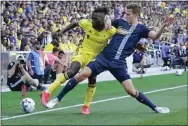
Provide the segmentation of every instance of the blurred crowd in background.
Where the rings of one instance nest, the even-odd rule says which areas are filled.
[[[53,2],[49,1],[19,1],[11,2],[5,1],[7,2],[1,2],[1,24],[1,43],[2,41],[1,50],[4,51],[29,51],[32,49],[34,41],[39,41],[41,45],[41,49],[45,51],[52,51],[52,46],[58,46],[61,50],[68,51],[74,51],[79,43],[82,41],[84,33],[79,27],[72,30],[68,32],[58,39],[58,41],[53,41],[53,35],[59,30],[61,30],[74,21],[77,21],[84,18],[90,18],[91,14],[95,7],[102,6],[107,6],[110,10],[110,16],[112,21],[116,19],[121,18],[123,14],[124,6],[129,2],[123,1],[98,1],[88,2],[84,1],[80,2],[75,1],[70,2],[64,1],[57,1]],[[174,17],[176,19],[175,22],[164,30],[164,33],[159,40],[155,40],[154,43],[158,44],[162,41],[166,41],[172,43],[178,44],[182,44],[186,46],[187,38],[187,30],[188,26],[187,22],[188,14],[187,6],[187,2],[161,2],[137,2],[142,8],[140,16],[139,22],[144,24],[150,28],[156,30],[161,24],[164,19],[167,15]],[[143,42],[149,42],[153,40],[140,40]]]
[[[44,79],[44,83],[51,83],[48,81],[53,81],[58,73],[65,72],[69,66],[71,57],[74,52],[82,41],[84,36],[83,30],[79,27],[69,31],[61,36],[56,33],[66,27],[72,22],[81,20],[82,19],[90,19],[92,12],[96,7],[105,6],[109,8],[109,14],[112,21],[123,17],[124,9],[125,5],[131,2],[123,1],[93,1],[89,2],[83,1],[16,1],[3,1],[1,4],[1,51],[4,52],[15,51],[19,54],[19,51],[29,51],[26,56],[29,69],[29,73],[31,76],[40,80]],[[167,16],[175,18],[174,23],[166,28],[160,38],[156,40],[146,39],[141,39],[140,41],[146,48],[150,56],[160,57],[164,61],[163,66],[168,66],[170,69],[174,64],[178,64],[184,67],[188,62],[187,58],[188,50],[188,39],[187,35],[188,23],[187,21],[188,17],[187,1],[173,2],[164,2],[160,1],[154,2],[141,2],[135,2],[142,7],[139,19],[139,22],[147,26],[153,30],[158,30],[164,20]],[[134,62],[138,66],[144,62],[145,63],[146,58],[144,52],[135,51],[133,58],[133,66]],[[34,59],[35,55],[38,59]],[[42,52],[47,51],[51,53]]]

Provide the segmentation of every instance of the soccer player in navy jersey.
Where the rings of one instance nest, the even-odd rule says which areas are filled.
[[[161,28],[157,32],[153,31],[151,31],[145,26],[141,24],[138,24],[138,17],[140,13],[140,9],[142,9],[136,4],[132,3],[126,5],[125,10],[124,18],[120,19],[114,21],[112,25],[117,28],[117,32],[113,37],[110,42],[98,56],[97,56],[95,60],[91,61],[78,75],[73,78],[70,79],[66,85],[59,94],[59,95],[52,100],[47,103],[47,107],[49,108],[53,108],[68,92],[74,88],[77,84],[90,76],[95,76],[101,73],[106,70],[108,70],[122,85],[127,93],[138,100],[140,102],[146,105],[151,108],[151,109],[157,113],[169,113],[169,109],[165,107],[159,107],[154,104],[142,93],[135,89],[132,83],[130,76],[127,72],[126,60],[125,59],[133,53],[135,49],[137,44],[141,38],[151,38],[155,40],[156,39],[161,35],[163,30],[168,24],[172,23],[173,19],[169,18],[166,18],[163,23]],[[88,109],[88,115],[89,113],[89,107]]]

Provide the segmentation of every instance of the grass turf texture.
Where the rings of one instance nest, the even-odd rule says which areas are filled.
[[[14,119],[6,120],[1,121],[2,125],[100,125],[140,125],[166,125],[164,124],[173,125],[188,125],[187,118],[187,101],[188,94],[187,87],[175,89],[148,94],[147,95],[151,101],[160,106],[167,106],[170,110],[170,114],[156,114],[147,107],[139,103],[134,99],[130,97],[126,98],[103,102],[95,104],[91,104],[90,109],[91,115],[84,115],[80,114],[81,110],[81,106],[55,111],[34,115]],[[144,92],[166,88],[184,85],[188,83],[187,81],[188,71],[181,76],[176,76],[173,74],[152,76],[148,77],[144,77],[143,79],[137,78],[132,79],[134,84],[135,88],[142,92]],[[93,101],[101,100],[105,99],[118,97],[127,95],[119,82],[115,81],[97,82],[97,89],[93,99]],[[2,101],[1,102],[1,112],[2,116],[9,116],[9,117],[23,114],[20,108],[21,92],[9,92],[1,94]],[[86,84],[78,86],[72,91],[67,94],[61,102],[56,108],[64,107],[79,104],[83,104],[85,96],[85,90],[87,86]],[[46,110],[40,103],[40,94],[39,90],[34,92],[28,92],[26,96],[33,99],[36,104],[36,108],[34,112]],[[62,87],[56,90],[53,94],[51,98],[53,98],[60,91]]]

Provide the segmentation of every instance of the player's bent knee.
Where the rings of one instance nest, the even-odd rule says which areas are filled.
[[[90,68],[89,67],[85,67],[83,71],[81,73],[85,78],[89,78],[91,76],[92,72]]]
[[[136,97],[137,93],[136,94],[136,90],[128,90],[127,92],[130,96],[135,97]]]
[[[80,81],[82,81],[89,77],[90,76],[86,73],[80,73],[82,74],[78,74],[77,79]]]
[[[83,68],[85,69],[81,71],[77,76],[77,80],[81,82],[82,81],[89,77],[90,77],[91,73],[91,70],[90,70],[86,68]]]

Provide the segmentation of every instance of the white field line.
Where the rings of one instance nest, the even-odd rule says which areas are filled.
[[[7,120],[19,118],[28,116],[35,115],[43,113],[45,113],[53,111],[61,110],[65,109],[72,108],[84,105],[82,104],[79,104],[75,105],[63,107],[52,109],[41,111],[31,113],[27,114],[14,116],[0,119],[3,120]],[[150,94],[152,93],[164,91],[171,90],[179,88],[187,87],[188,85],[180,85],[182,86],[178,86],[169,88],[165,88],[151,91],[145,92],[143,93],[146,94]],[[95,104],[108,101],[120,99],[125,98],[131,97],[128,95],[127,96],[123,96],[112,98],[101,100],[96,101],[92,102],[91,103],[91,104]]]

